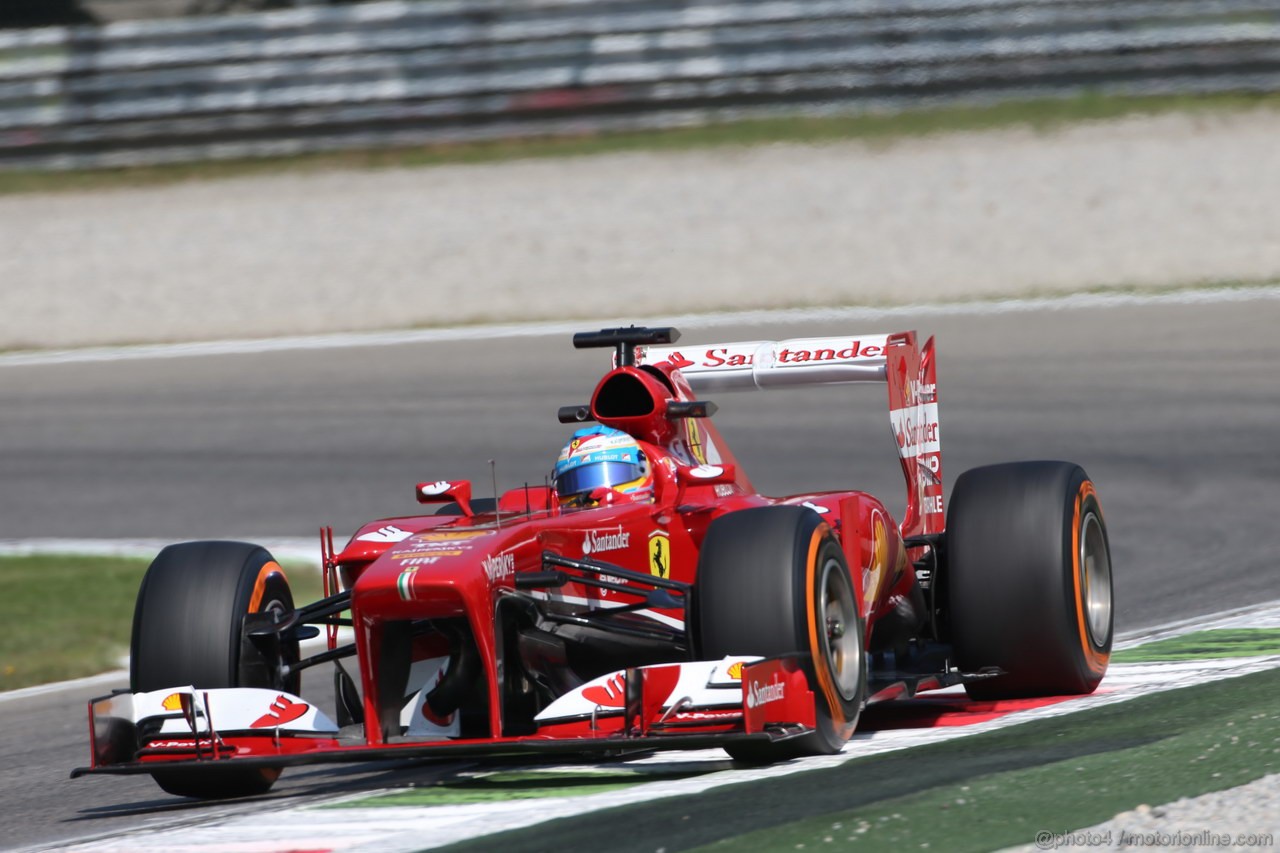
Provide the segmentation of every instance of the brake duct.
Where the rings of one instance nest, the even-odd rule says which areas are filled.
[[[480,657],[474,643],[468,641],[457,628],[449,627],[444,632],[448,636],[450,649],[448,663],[444,674],[439,682],[426,696],[424,701],[434,715],[443,718],[458,710],[473,687],[481,667]]]

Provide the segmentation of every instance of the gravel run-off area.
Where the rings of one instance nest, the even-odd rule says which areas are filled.
[[[296,173],[129,189],[0,196],[0,350],[269,336],[535,319],[629,319],[696,310],[897,303],[1035,294],[1102,286],[1150,287],[1280,277],[1280,112],[1261,111],[1128,118],[1040,132],[1024,128],[952,134],[883,143],[784,144],[391,170]]]

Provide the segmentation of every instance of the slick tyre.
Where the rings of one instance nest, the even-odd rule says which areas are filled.
[[[299,692],[298,677],[281,678],[281,663],[298,658],[296,640],[272,654],[243,638],[242,625],[246,614],[276,611],[285,614],[294,610],[292,595],[285,574],[265,549],[245,543],[210,541],[169,545],[156,557],[144,577],[135,608],[131,646],[130,680],[132,692],[143,692],[188,685],[201,689],[253,687]],[[280,775],[280,768],[220,767],[152,771],[152,776],[162,789],[174,795],[202,798],[228,798],[266,793]]]
[[[762,507],[730,513],[711,522],[701,550],[695,591],[694,614],[697,655],[705,661],[732,655],[803,655],[807,677],[815,697],[817,730],[800,738],[772,744],[743,743],[726,748],[734,759],[749,763],[767,763],[797,756],[838,753],[853,732],[866,695],[864,625],[841,546],[819,515],[804,507]]]
[[[969,470],[956,483],[947,518],[947,586],[951,631],[958,665],[965,673],[996,666],[1005,674],[965,684],[969,696],[980,700],[1091,693],[1106,673],[1112,644],[1113,622],[1111,561],[1106,527],[1094,486],[1081,466],[1065,462],[1039,461],[1002,464]]]

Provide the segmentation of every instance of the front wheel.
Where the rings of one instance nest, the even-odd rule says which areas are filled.
[[[283,615],[295,609],[285,573],[264,548],[246,543],[211,541],[170,545],[159,553],[144,576],[135,608],[131,646],[130,680],[133,693],[190,685],[198,689],[253,687],[299,692],[299,676],[284,677],[282,664],[298,657],[297,640],[277,648],[260,647],[244,637],[243,624],[245,615],[275,611]],[[189,769],[157,769],[151,774],[162,789],[175,795],[202,798],[226,798],[266,793],[280,775],[280,768],[249,768],[221,766]]]
[[[700,554],[695,599],[696,646],[701,659],[715,659],[730,655],[802,655],[816,702],[817,730],[801,738],[774,744],[735,744],[726,749],[735,760],[763,764],[806,754],[838,753],[854,730],[865,696],[864,625],[844,555],[829,526],[816,513],[803,507],[777,506],[742,510],[717,518],[709,527]]]
[[[1046,695],[1088,694],[1098,686],[1108,667],[1113,635],[1112,574],[1107,530],[1094,486],[1082,467],[1062,461],[1008,463],[969,470],[957,480],[947,519],[947,578],[951,631],[959,667],[969,672],[994,665],[1005,674],[966,684],[969,696],[985,700]]]

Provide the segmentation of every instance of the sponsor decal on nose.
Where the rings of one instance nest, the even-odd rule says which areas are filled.
[[[495,556],[487,557],[482,560],[482,566],[491,583],[509,578],[514,573],[514,556],[510,554],[503,554]]]
[[[585,533],[582,548],[584,556],[596,553],[614,551],[626,549],[630,543],[630,532],[624,532],[620,527],[615,531],[602,531],[590,530]]]

